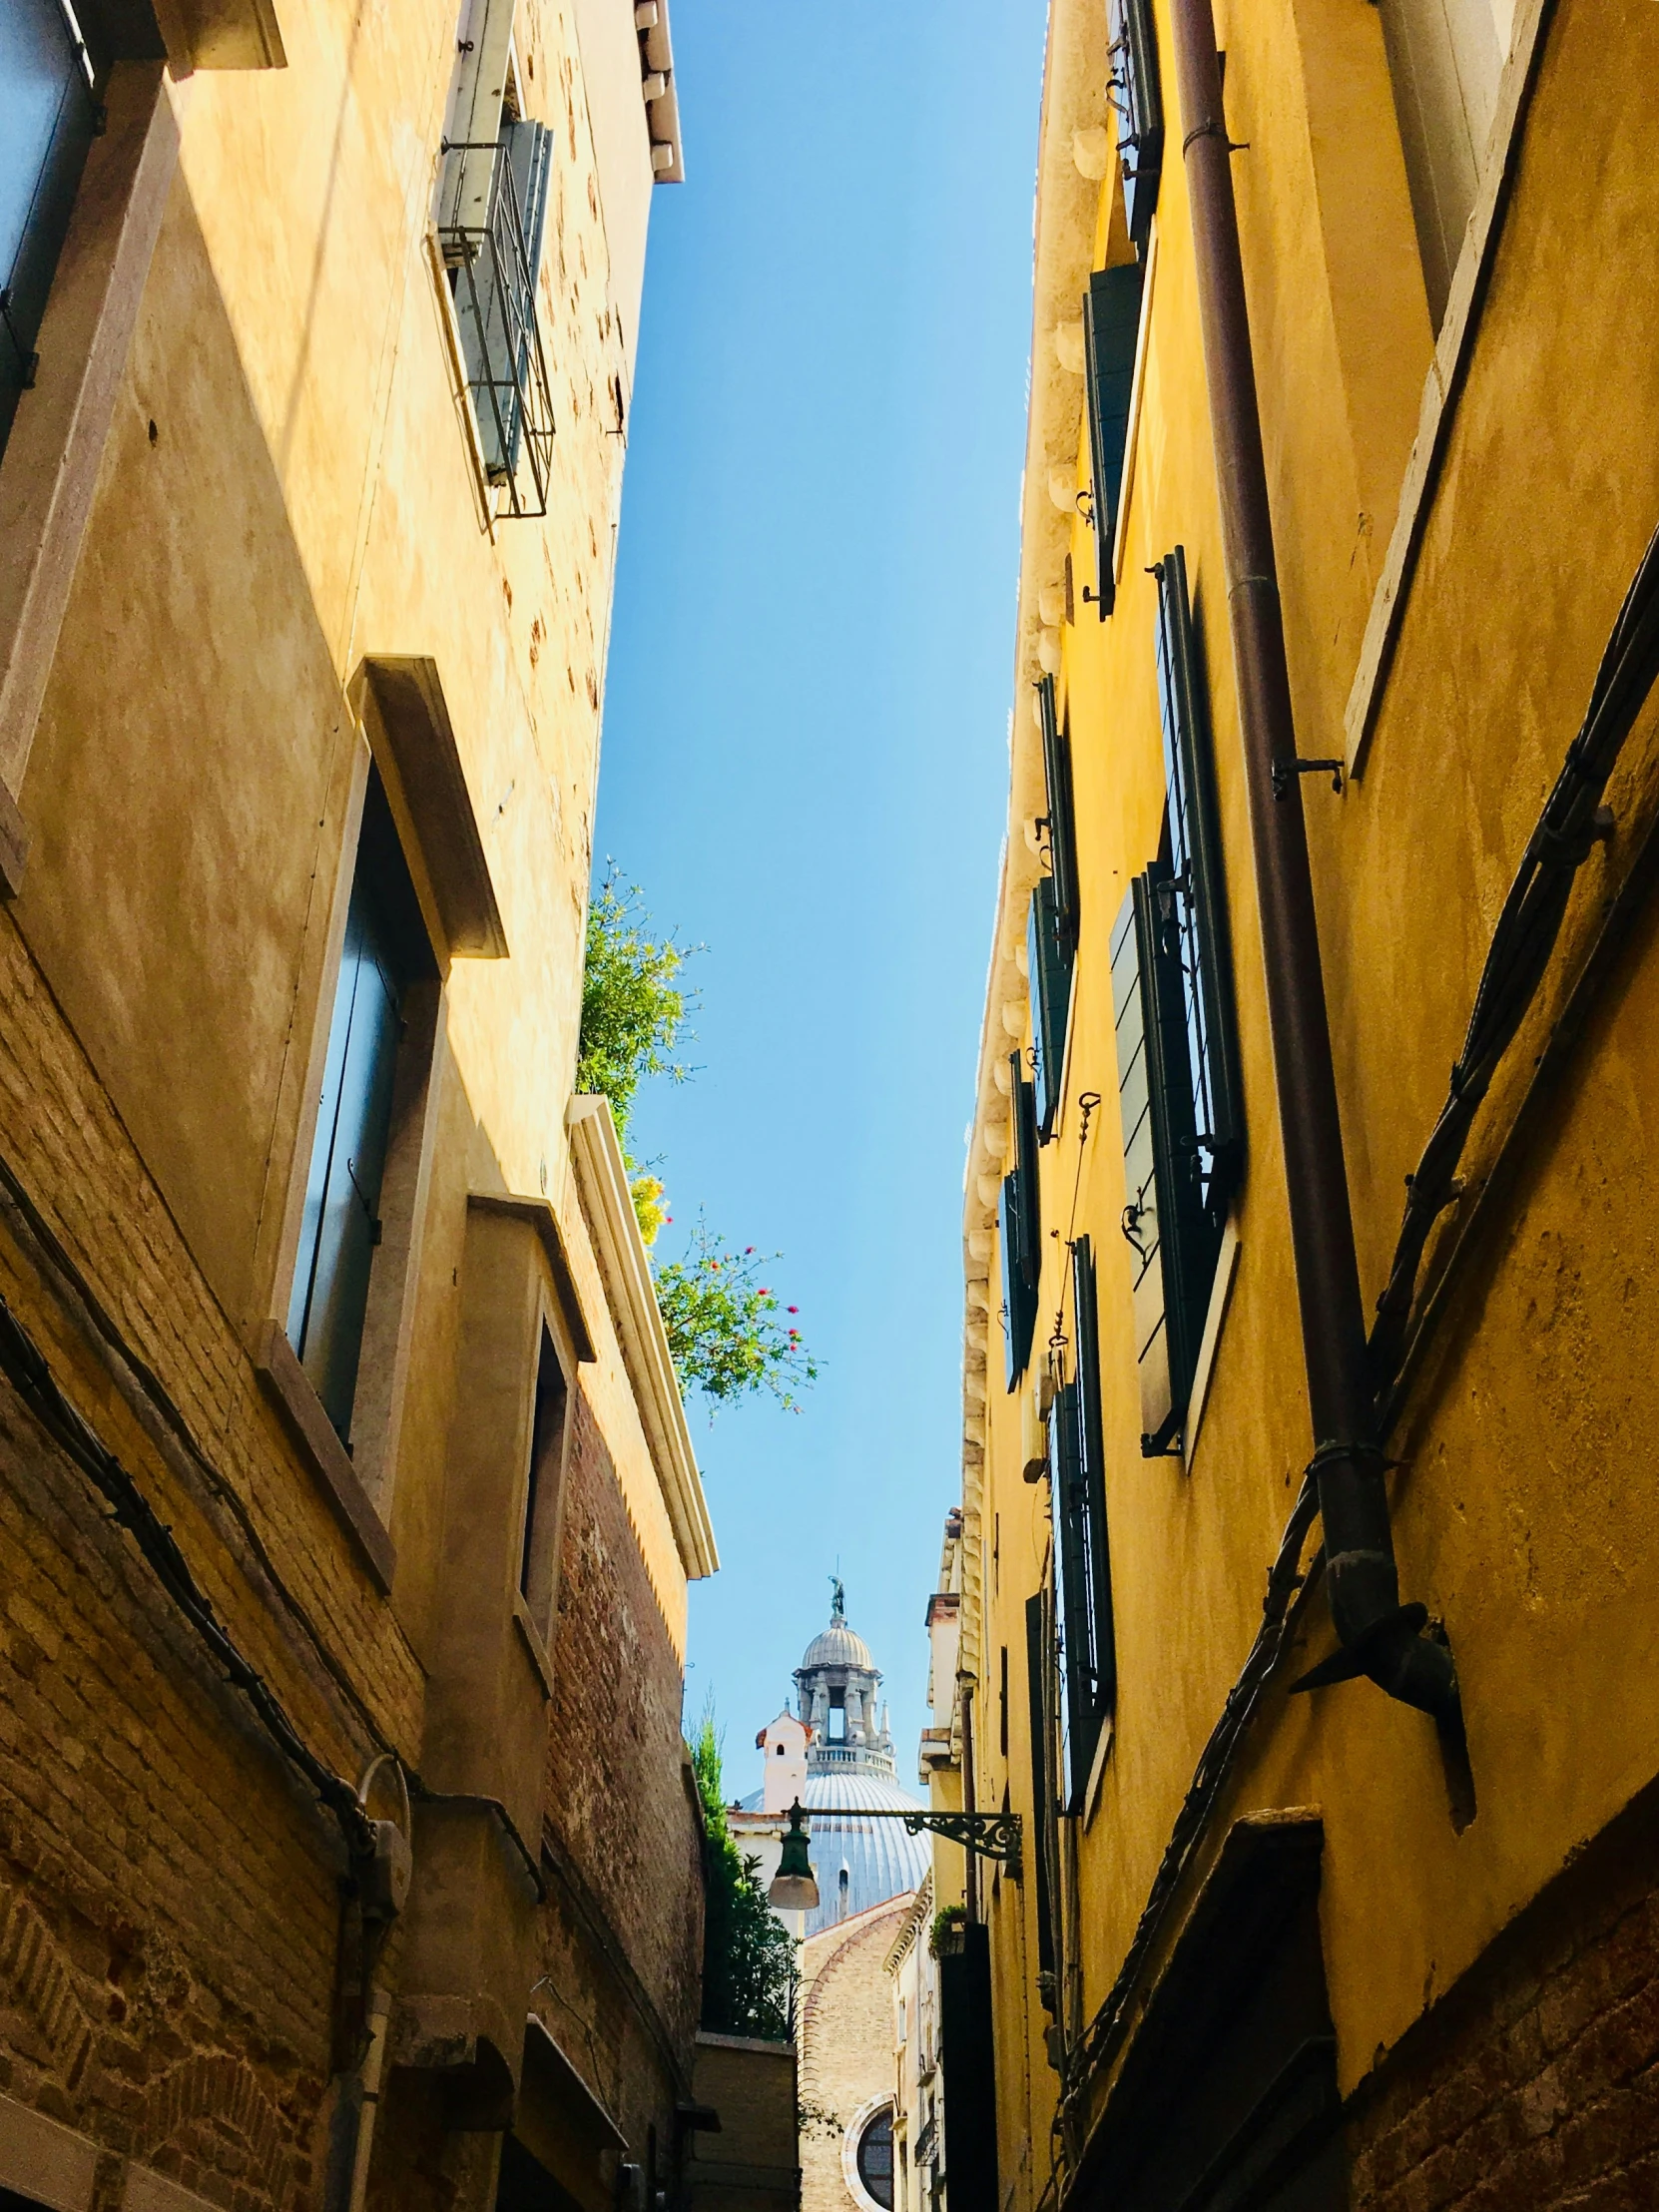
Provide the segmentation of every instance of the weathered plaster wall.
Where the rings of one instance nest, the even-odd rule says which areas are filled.
[[[642,2160],[654,2128],[667,2172],[695,2031],[701,1909],[697,1830],[678,1739],[686,1580],[568,1170],[564,1123],[574,1059],[628,363],[610,296],[604,211],[571,9],[519,0],[516,45],[524,105],[557,135],[538,306],[557,422],[547,520],[490,522],[474,470],[426,234],[454,50],[454,0],[279,0],[286,69],[184,76],[164,88],[183,140],[20,802],[33,840],[23,896],[0,917],[0,1150],[122,1336],[179,1405],[201,1459],[131,1409],[134,1392],[20,1223],[0,1206],[0,1290],[168,1523],[231,1631],[324,1759],[353,1781],[381,1742],[419,1773],[436,1601],[456,1563],[444,1541],[451,1425],[467,1417],[460,1346],[469,1190],[547,1196],[559,1214],[596,1359],[574,1377],[558,1739],[546,1769],[550,1897],[539,1924],[548,2023]],[[0,1953],[15,1970],[0,2023],[0,2088],[100,2145],[110,2202],[129,2156],[154,2163],[229,2212],[318,2201],[352,1957],[335,1835],[184,1632],[154,1579],[6,1388],[0,1391]],[[447,971],[412,1255],[405,1385],[390,1464],[358,1463],[398,1555],[389,1597],[376,1587],[313,1466],[280,1425],[251,1358],[265,1320],[285,1318],[320,1027],[326,1023],[368,749],[351,707],[365,655],[424,655],[436,662],[510,954]],[[442,2086],[395,2067],[370,2202],[452,2207],[489,2196],[497,2139],[446,2127]],[[397,1930],[378,1968],[396,1994],[407,1936]]]
[[[1136,452],[1116,610],[1105,624],[1079,602],[1057,633],[1082,848],[1083,937],[1058,1141],[1043,1153],[1044,1231],[1091,1234],[1099,1262],[1119,1702],[1098,1804],[1078,1842],[1079,2023],[1092,2015],[1118,1969],[1197,1759],[1258,1624],[1264,1575],[1311,1448],[1274,1094],[1169,19],[1157,10],[1169,122]],[[1323,1923],[1344,2089],[1352,2089],[1554,1874],[1659,1769],[1659,1643],[1647,1598],[1659,1560],[1642,1440],[1653,1426],[1655,1263],[1652,917],[1644,915],[1472,1261],[1392,1451],[1401,1584],[1447,1622],[1463,1683],[1479,1817],[1456,1835],[1432,1730],[1365,1685],[1268,1705],[1219,1823],[1254,1807],[1320,1805],[1326,1825]],[[1645,92],[1659,55],[1650,9],[1558,0],[1516,148],[1510,195],[1369,761],[1340,799],[1316,777],[1304,783],[1365,1292],[1380,1290],[1408,1173],[1441,1101],[1497,908],[1585,704],[1595,663],[1659,506],[1655,297],[1644,283],[1657,133]],[[1336,752],[1405,462],[1429,349],[1375,20],[1290,1],[1266,13],[1217,12],[1242,233],[1301,753]],[[1187,547],[1214,725],[1249,1143],[1237,1277],[1191,1461],[1141,1458],[1106,937],[1130,878],[1154,853],[1164,798],[1148,566],[1178,541]],[[983,1710],[1004,1644],[1023,1687],[1023,1604],[1048,1556],[1046,1494],[1022,1484],[1018,1400],[1002,1393],[995,1246],[976,1211],[1005,1163],[1006,1108],[982,1105],[968,1188],[969,1358],[967,1475],[983,1579],[965,1595]],[[1057,2081],[1040,2052],[1033,1884],[992,1900],[1006,2186],[1029,2143],[1017,2203],[1042,2191]],[[1039,865],[1027,830],[1041,774],[1025,684],[1037,674],[1038,624],[1023,598],[1010,837],[986,1028],[986,1063],[1019,1044],[1025,895]],[[1574,892],[1558,970],[1570,970],[1654,813],[1659,757],[1651,708],[1608,797],[1619,826]],[[1561,999],[1559,972],[1488,1105],[1465,1168],[1478,1191]],[[978,1729],[980,1805],[1030,1798],[1024,1694],[1010,1699],[1009,1759]],[[975,1429],[973,1277],[988,1275],[983,1466]],[[1321,1601],[1286,1676],[1331,1648]],[[1038,1309],[1060,1309],[1064,1243],[1055,1242]],[[1080,525],[1070,539],[1074,581],[1093,575],[1093,541]],[[1053,442],[1028,458],[1038,471],[1087,457]],[[1083,1136],[1080,1093],[1104,1099]]]

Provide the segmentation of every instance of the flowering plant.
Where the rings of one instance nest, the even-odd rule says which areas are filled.
[[[712,1233],[700,1215],[683,1259],[658,1266],[655,1272],[657,1293],[675,1365],[683,1386],[699,1389],[716,1404],[761,1389],[770,1390],[786,1409],[800,1410],[795,1391],[817,1380],[818,1368],[793,1320],[798,1308],[782,1309],[778,1294],[758,1277],[778,1255],[762,1256],[751,1246],[738,1251]]]

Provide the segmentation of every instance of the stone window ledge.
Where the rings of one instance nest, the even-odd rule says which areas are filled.
[[[261,1381],[304,1462],[382,1596],[390,1593],[396,1565],[395,1547],[280,1324],[274,1319],[265,1322],[254,1347],[254,1362]]]

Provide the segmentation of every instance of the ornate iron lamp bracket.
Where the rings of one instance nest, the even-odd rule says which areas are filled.
[[[1022,1817],[1016,1812],[943,1812],[849,1809],[842,1817],[849,1820],[880,1818],[901,1820],[908,1835],[925,1831],[960,1845],[970,1853],[1003,1863],[1012,1878],[1018,1879],[1021,1854]],[[822,1818],[830,1809],[821,1808],[816,1810]]]

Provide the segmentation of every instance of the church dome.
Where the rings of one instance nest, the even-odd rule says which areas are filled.
[[[801,1671],[806,1672],[823,1667],[845,1667],[868,1672],[875,1672],[869,1649],[861,1637],[847,1626],[844,1619],[836,1618],[809,1644],[802,1660]]]
[[[806,1918],[805,1933],[808,1936],[878,1904],[918,1889],[932,1865],[929,1841],[925,1833],[911,1836],[898,1820],[859,1820],[860,1812],[920,1809],[915,1800],[887,1777],[869,1773],[832,1771],[808,1775],[804,1802],[810,1818],[810,1853],[820,1887],[821,1905]]]

